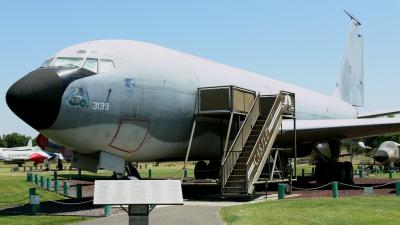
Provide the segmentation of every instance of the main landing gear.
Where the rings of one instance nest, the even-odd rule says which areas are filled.
[[[213,160],[211,161],[207,164],[205,161],[202,160],[197,162],[194,169],[194,173],[195,179],[216,179],[220,176],[219,175],[221,164],[221,162],[217,160]]]
[[[317,182],[322,183],[324,183],[332,181],[337,181],[349,184],[353,184],[353,167],[351,162],[347,161],[345,162],[340,162],[328,163],[318,162],[316,166],[315,177],[316,175]]]

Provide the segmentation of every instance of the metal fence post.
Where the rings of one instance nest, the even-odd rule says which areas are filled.
[[[34,214],[38,213],[40,209],[40,201],[39,197],[36,193],[36,188],[29,188],[29,199],[31,207],[31,212]]]
[[[333,198],[337,198],[339,197],[338,184],[337,182],[332,182],[332,196]]]
[[[69,196],[69,185],[65,180],[63,183],[63,193],[65,196]]]
[[[82,188],[81,184],[76,184],[76,198],[81,199],[82,197]]]
[[[54,182],[54,192],[58,192],[59,188],[59,182],[60,181],[56,180]]]
[[[51,186],[51,179],[49,178],[46,179],[47,182],[46,183],[47,185],[46,186],[47,190],[50,190]]]
[[[393,170],[389,170],[389,179],[393,179],[393,173],[394,171]]]
[[[38,182],[39,178],[38,180],[38,174],[35,174],[34,177],[34,182],[37,186],[38,184],[39,180]]]
[[[285,184],[281,183],[279,183],[278,186],[278,199],[285,199]]]
[[[44,177],[42,176],[40,176],[40,185],[43,189],[45,186],[44,181]]]
[[[34,187],[30,188],[29,189],[29,199],[32,195],[36,195],[36,188]]]
[[[152,178],[152,170],[150,168],[148,171],[148,178]]]
[[[53,180],[57,180],[58,176],[57,178],[57,171],[54,171],[53,176]]]
[[[105,205],[104,208],[104,215],[105,217],[109,217],[110,216],[112,212],[112,208],[111,205]]]
[[[27,182],[31,182],[32,178],[32,174],[28,172],[27,175]]]
[[[303,167],[302,172],[302,176],[304,179],[305,175],[305,169]]]

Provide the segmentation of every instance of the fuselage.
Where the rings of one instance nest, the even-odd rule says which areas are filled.
[[[0,159],[8,163],[12,163],[28,161],[32,161],[36,164],[38,163],[42,163],[47,160],[50,160],[56,157],[57,155],[45,152],[43,150],[36,146],[32,147],[20,147],[10,148],[0,149]]]
[[[127,161],[151,161],[183,158],[186,149],[195,112],[197,88],[202,87],[233,85],[255,91],[261,94],[275,94],[282,90],[296,93],[296,119],[336,119],[357,118],[357,111],[353,106],[339,99],[270,78],[151,44],[141,42],[122,40],[104,40],[83,43],[69,47],[57,53],[50,61],[50,67],[59,57],[82,58],[82,63],[77,67],[82,67],[86,59],[97,59],[99,63],[102,58],[113,61],[114,68],[102,71],[99,64],[97,74],[82,77],[67,84],[62,94],[61,103],[54,121],[47,127],[38,127],[38,131],[48,136],[52,139],[83,154],[89,154],[104,151],[124,157]],[[220,134],[212,128],[196,134],[191,158],[220,158]]]

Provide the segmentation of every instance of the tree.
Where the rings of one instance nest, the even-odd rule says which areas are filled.
[[[2,136],[0,136],[0,147],[7,147],[7,143],[4,141]]]
[[[14,132],[14,133],[3,135],[0,139],[0,145],[3,147],[11,148],[12,147],[26,146],[29,140],[29,139],[33,139],[29,136],[28,136],[17,133]]]
[[[399,143],[400,143],[400,135],[396,134],[398,135],[392,135],[380,136],[369,138],[368,137],[365,141],[366,145],[371,146],[369,147],[376,148],[380,146],[380,144],[381,144],[386,141],[393,141]]]

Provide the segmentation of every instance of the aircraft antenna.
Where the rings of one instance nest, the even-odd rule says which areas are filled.
[[[344,11],[352,20],[356,21],[358,26],[361,26],[361,24],[357,18],[356,18],[348,12],[345,10]]]

